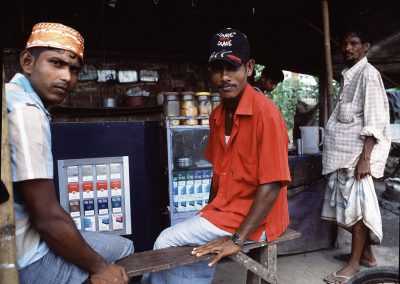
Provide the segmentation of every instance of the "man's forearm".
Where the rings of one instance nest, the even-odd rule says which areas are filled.
[[[41,237],[51,249],[63,258],[90,273],[95,273],[101,269],[107,264],[105,260],[87,244],[75,226],[71,218],[62,208],[59,203],[56,195],[53,181],[49,179],[38,179],[18,182],[16,190],[20,191],[29,213],[30,219],[32,224],[39,233]]]
[[[376,139],[372,136],[365,136],[364,144],[363,149],[357,162],[355,169],[354,175],[356,179],[361,179],[371,174],[371,170],[370,161],[372,151],[374,146],[376,142]]]
[[[253,202],[248,214],[245,218],[236,232],[242,240],[246,240],[249,236],[261,223],[266,217],[269,213],[281,189],[281,182],[274,182],[268,184],[260,185],[257,189],[256,195]]]
[[[61,256],[66,260],[87,271],[91,274],[94,274],[101,270],[107,263],[105,259],[92,249],[86,242],[76,228],[71,218],[64,212],[58,212],[57,216],[53,216],[47,219],[44,223],[39,226],[41,228],[39,232],[41,236],[48,246],[56,253]]]
[[[370,161],[372,151],[374,146],[376,142],[376,139],[372,136],[365,136],[363,149],[361,154],[360,159],[362,159],[366,161]]]

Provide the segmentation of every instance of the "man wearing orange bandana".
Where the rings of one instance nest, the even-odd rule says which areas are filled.
[[[17,73],[6,87],[6,93],[9,128],[16,225],[17,260],[20,283],[81,283],[90,278],[91,283],[128,283],[129,279],[123,268],[113,264],[113,262],[132,253],[133,245],[131,241],[121,237],[91,232],[79,232],[69,214],[63,210],[58,201],[53,180],[53,160],[51,150],[50,115],[46,108],[61,103],[77,84],[77,77],[83,63],[84,40],[75,29],[56,23],[39,23],[34,26],[26,47],[19,56],[22,73]]]

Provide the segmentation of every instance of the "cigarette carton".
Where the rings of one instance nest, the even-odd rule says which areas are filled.
[[[194,176],[194,184],[195,198],[194,196],[195,202],[195,210],[199,210],[203,208],[203,196],[202,177],[202,172],[200,169],[199,171],[195,171]]]
[[[187,211],[191,211],[195,210],[195,201],[194,182],[194,173],[193,171],[189,171],[187,172],[186,173],[186,182],[187,200]]]
[[[186,180],[186,173],[184,172],[179,172],[178,175],[178,205],[177,212],[182,212],[187,211],[187,203],[186,205],[187,199]]]

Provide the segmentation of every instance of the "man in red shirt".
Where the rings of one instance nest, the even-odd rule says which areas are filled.
[[[205,155],[213,166],[213,176],[209,204],[194,217],[164,230],[156,241],[155,248],[188,245],[201,245],[193,249],[192,254],[198,256],[211,253],[217,253],[216,257],[209,263],[202,262],[144,276],[144,282],[149,280],[153,283],[211,283],[214,271],[213,267],[222,257],[234,254],[240,251],[242,245],[248,240],[256,241],[265,240],[272,241],[281,235],[289,225],[289,220],[286,187],[290,180],[287,155],[288,138],[285,123],[278,109],[272,101],[249,85],[246,79],[252,74],[255,62],[250,57],[250,47],[246,36],[240,31],[233,29],[224,29],[213,36],[210,42],[209,73],[212,84],[218,89],[223,102],[214,110],[210,117],[210,133]]]

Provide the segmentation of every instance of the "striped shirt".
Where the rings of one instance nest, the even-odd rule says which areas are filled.
[[[9,127],[9,138],[12,168],[12,181],[16,182],[35,179],[53,179],[53,162],[51,150],[50,115],[44,106],[41,100],[34,90],[25,76],[18,73],[13,78],[6,86],[6,96]],[[41,240],[38,232],[34,229],[29,220],[29,216],[18,189],[14,189],[14,205],[16,225],[17,264],[19,269],[27,266],[43,257],[49,250],[46,244]]]
[[[323,161],[323,174],[327,174],[342,168],[354,169],[361,153],[363,149],[365,136],[372,136],[376,139],[376,143],[373,148],[370,161],[371,167],[371,174],[376,178],[382,177],[391,142],[390,134],[389,109],[388,100],[380,74],[364,57],[352,67],[343,70],[340,91],[340,99],[327,123],[324,140]]]

